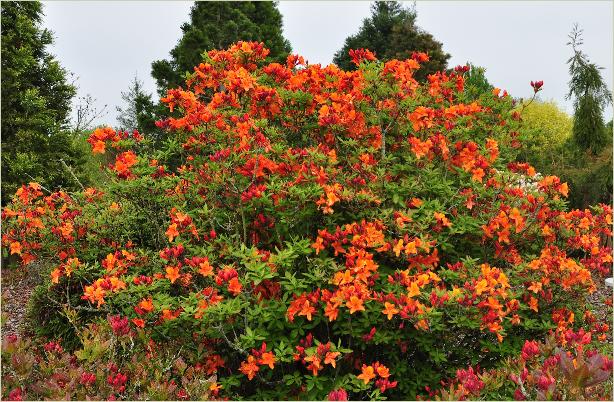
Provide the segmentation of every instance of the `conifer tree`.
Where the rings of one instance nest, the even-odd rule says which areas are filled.
[[[78,168],[84,161],[75,147],[71,136],[67,131],[71,101],[77,90],[67,80],[67,73],[46,49],[53,41],[52,32],[41,27],[43,12],[41,2],[1,2],[1,64],[2,78],[1,82],[2,142],[2,204],[6,203],[22,183],[36,181],[46,188],[70,188],[78,185],[69,169]]]
[[[351,70],[356,68],[349,57],[349,50],[363,48],[368,49],[375,53],[377,58],[384,61],[391,59],[405,59],[410,57],[412,53],[417,51],[427,53],[431,60],[423,65],[416,73],[416,78],[423,81],[428,75],[445,69],[450,55],[443,51],[442,44],[434,39],[430,33],[424,31],[416,25],[417,14],[414,7],[410,9],[404,8],[399,1],[376,1],[371,8],[371,16],[365,19],[361,27],[357,33],[346,38],[344,45],[335,55],[333,62],[343,69]]]
[[[190,11],[190,21],[182,25],[181,29],[183,34],[177,45],[170,52],[171,60],[159,60],[152,63],[152,75],[156,81],[160,95],[164,95],[167,89],[179,86],[185,81],[184,76],[186,72],[193,72],[193,67],[201,63],[201,53],[214,49],[223,49],[238,41],[262,41],[270,51],[269,58],[273,61],[284,62],[291,49],[289,42],[283,37],[282,28],[282,16],[277,7],[276,3],[267,1],[239,1],[235,2],[215,1],[197,1]]]
[[[588,57],[579,47],[583,44],[582,37],[582,31],[576,24],[569,36],[570,40],[569,44],[572,48],[574,54],[568,61],[570,74],[569,91],[566,99],[573,99],[574,115],[573,136],[577,145],[583,150],[589,150],[595,155],[608,144],[608,136],[603,117],[603,109],[612,102],[612,95],[600,72],[602,68],[591,62]]]

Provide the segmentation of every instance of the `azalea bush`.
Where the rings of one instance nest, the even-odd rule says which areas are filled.
[[[611,249],[604,245],[612,230],[612,210],[606,204],[582,211],[566,209],[567,185],[555,176],[539,177],[529,164],[513,162],[524,138],[521,115],[505,90],[473,91],[465,89],[466,66],[430,76],[424,84],[412,77],[429,56],[416,52],[410,59],[381,62],[368,50],[351,51],[357,71],[307,64],[301,56],[289,55],[286,65],[264,62],[269,52],[259,43],[240,42],[226,50],[209,51],[182,88],[173,89],[162,99],[173,116],[157,124],[170,134],[161,148],[152,152],[138,132],[117,132],[110,128],[96,129],[88,140],[111,180],[104,187],[48,194],[35,182],[22,186],[2,213],[5,252],[19,257],[24,269],[47,269],[49,280],[33,300],[32,311],[42,335],[61,337],[65,349],[83,350],[85,334],[113,318],[126,324],[126,340],[142,350],[170,350],[190,367],[206,366],[216,398],[247,399],[415,399],[469,365],[489,369],[520,353],[526,341],[591,326],[586,319],[584,299],[611,270]],[[115,389],[115,399],[143,396]],[[185,397],[200,398],[200,388]],[[133,366],[124,374],[139,376]],[[74,358],[87,361],[87,353]]]

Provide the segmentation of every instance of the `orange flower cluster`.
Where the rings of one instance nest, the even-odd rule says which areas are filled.
[[[295,361],[299,361],[315,376],[328,365],[336,368],[337,359],[342,353],[334,350],[334,345],[329,342],[325,344],[323,343],[318,343],[316,347],[312,347],[314,341],[313,336],[310,332],[305,338],[299,341],[299,345],[296,346],[296,353],[294,353],[293,357]]]
[[[541,282],[542,286],[547,286],[551,281],[561,285],[565,289],[569,289],[574,286],[579,286],[587,288],[591,293],[595,288],[590,271],[571,258],[568,258],[565,251],[559,249],[555,246],[550,246],[543,249],[539,258],[531,261],[528,266],[534,270],[539,271],[543,278]]]
[[[104,127],[102,128],[97,128],[90,136],[87,141],[92,147],[92,152],[104,154],[105,150],[106,141],[110,141],[115,144],[120,141],[120,137],[116,131],[109,127]]]
[[[518,208],[501,207],[502,208],[498,215],[492,219],[488,224],[482,226],[485,238],[493,238],[496,234],[498,243],[503,243],[510,244],[510,237],[512,227],[517,235],[519,233],[525,228],[526,220]]]
[[[130,169],[131,167],[135,165],[138,161],[136,154],[132,151],[127,151],[118,155],[112,169],[116,172],[118,177],[121,178],[126,179],[134,176]]]
[[[104,154],[106,151],[106,142],[111,141],[113,148],[120,148],[119,142],[128,138],[132,138],[135,142],[141,141],[142,137],[136,129],[130,135],[127,131],[117,132],[109,127],[102,127],[94,130],[94,131],[86,141],[92,146],[92,151],[95,155],[97,153]]]
[[[260,366],[267,366],[271,369],[274,369],[275,364],[277,360],[274,353],[269,351],[269,352],[266,351],[267,347],[265,342],[263,342],[260,349],[252,349],[252,352],[248,356],[247,360],[242,362],[240,366],[239,371],[246,375],[250,381],[251,381],[259,370],[260,370]]]
[[[70,277],[71,273],[79,268],[82,264],[78,258],[68,258],[65,263],[61,264],[59,267],[54,269],[51,273],[51,281],[56,284],[59,283],[59,278],[64,275]]]
[[[174,239],[180,235],[180,231],[189,231],[197,239],[199,238],[197,229],[193,222],[192,218],[188,215],[178,211],[176,208],[172,208],[171,212],[170,210],[171,223],[165,233],[168,237],[168,241],[172,243]]]
[[[373,53],[367,49],[360,48],[362,49],[352,49],[349,51],[349,55],[353,63],[358,66],[359,65],[365,60],[368,61],[373,61],[377,60],[374,53]]]
[[[98,307],[105,303],[104,297],[110,292],[117,292],[126,288],[126,283],[114,276],[107,276],[98,279],[91,285],[85,286],[82,299],[87,300],[91,303],[96,303]]]
[[[367,365],[363,364],[361,370],[361,374],[357,375],[356,377],[364,382],[364,384],[368,384],[369,382],[377,377],[380,378],[376,381],[376,385],[382,393],[389,389],[397,387],[397,381],[391,382],[389,381],[390,373],[388,368],[378,362],[376,362],[371,365]]]

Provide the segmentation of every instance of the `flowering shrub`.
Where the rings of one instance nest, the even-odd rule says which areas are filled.
[[[488,368],[520,352],[525,340],[537,338],[554,329],[561,333],[584,324],[582,297],[595,289],[593,277],[611,272],[611,251],[603,242],[611,235],[612,211],[606,204],[584,211],[565,211],[566,184],[549,175],[530,187],[522,184],[537,174],[530,165],[512,162],[522,140],[521,117],[508,94],[497,89],[473,98],[463,85],[466,68],[430,76],[427,83],[419,84],[412,75],[429,56],[417,52],[411,59],[380,62],[365,49],[351,53],[359,69],[349,73],[332,66],[308,65],[300,56],[289,56],[286,64],[263,64],[268,51],[261,44],[241,42],[224,51],[210,51],[188,79],[185,88],[172,89],[162,100],[175,116],[157,124],[173,134],[161,150],[147,152],[138,133],[118,133],[109,128],[95,130],[90,140],[93,152],[106,155],[111,185],[72,193],[45,194],[35,182],[23,186],[3,213],[3,245],[20,258],[25,270],[37,259],[51,266],[46,295],[57,318],[63,316],[74,333],[111,315],[113,331],[146,347],[173,346],[189,366],[206,366],[217,378],[219,397],[269,399],[411,399],[470,364]],[[122,386],[124,379],[113,377],[111,387]]]
[[[476,373],[472,367],[466,370],[459,369],[455,378],[450,384],[437,392],[436,399],[451,400],[480,399],[549,400],[604,400],[608,401],[612,399],[612,360],[594,349],[584,349],[591,341],[591,333],[581,330],[576,333],[569,329],[560,340],[550,336],[544,344],[533,341],[526,341],[518,358],[508,360],[501,368],[493,369],[481,374]]]
[[[100,399],[105,400],[128,399],[180,400],[191,399],[215,399],[220,389],[211,366],[199,364],[188,366],[183,358],[174,354],[180,345],[161,345],[133,342],[140,335],[134,329],[130,329],[127,320],[109,316],[109,323],[88,326],[80,333],[84,345],[73,354],[64,351],[61,345],[52,341],[34,348],[32,342],[10,335],[2,341],[2,361],[3,399],[14,400],[81,400]]]

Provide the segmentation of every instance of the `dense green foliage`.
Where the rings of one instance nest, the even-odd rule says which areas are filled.
[[[154,61],[152,65],[152,75],[157,83],[160,95],[165,94],[167,90],[184,84],[186,72],[192,72],[194,67],[202,61],[201,54],[209,50],[225,48],[231,44],[240,40],[264,42],[271,52],[269,56],[272,61],[283,62],[291,49],[290,43],[283,37],[282,26],[282,17],[277,7],[276,3],[267,1],[197,1],[193,6],[190,13],[190,21],[182,25],[181,29],[183,34],[178,43],[170,52],[171,59]]]
[[[428,75],[445,69],[450,55],[443,51],[442,44],[434,39],[432,35],[419,28],[416,24],[417,15],[414,9],[405,9],[399,1],[377,1],[372,6],[372,15],[364,20],[362,25],[357,33],[346,38],[344,45],[335,55],[333,62],[346,71],[355,69],[348,52],[352,49],[368,49],[373,52],[379,60],[402,59],[409,58],[413,52],[423,52],[428,54],[430,58],[429,62],[425,63],[420,70],[416,72],[416,79],[425,80]]]
[[[574,145],[569,143],[572,139],[573,118],[564,111],[560,109],[554,101],[525,101],[515,109],[522,113],[522,119],[526,129],[524,133],[523,144],[518,159],[530,163],[540,172],[546,174],[559,174],[569,163],[569,154]]]
[[[523,129],[523,142],[517,160],[529,162],[541,173],[545,175],[556,175],[569,184],[569,203],[571,207],[582,209],[598,203],[610,204],[612,200],[612,134],[611,123],[605,126],[604,144],[597,153],[580,147],[573,136],[574,118],[563,111],[553,102],[526,102],[515,109],[522,112]]]
[[[483,94],[485,96],[489,96],[494,88],[490,83],[486,77],[486,68],[468,63],[467,66],[469,69],[465,74],[465,80],[468,92],[474,97],[479,98]]]
[[[77,188],[78,184],[69,171],[78,168],[83,162],[83,157],[74,146],[72,136],[64,130],[68,121],[71,100],[75,93],[75,88],[67,82],[66,72],[46,49],[53,41],[51,31],[41,28],[42,8],[41,2],[2,2],[1,8],[2,20],[1,60],[2,127],[2,204],[6,203],[23,182],[36,181],[47,188]]]

